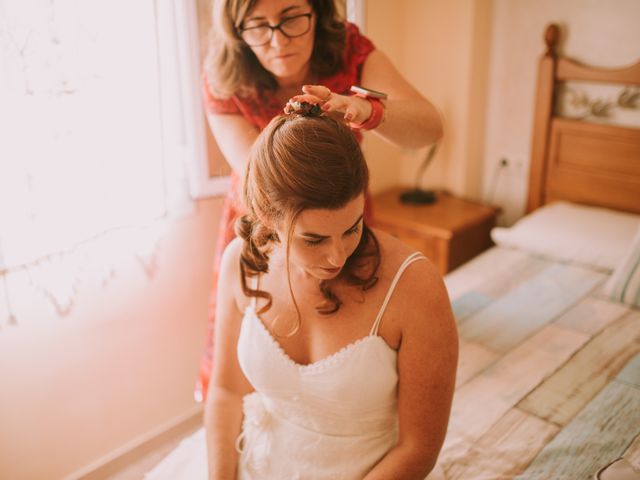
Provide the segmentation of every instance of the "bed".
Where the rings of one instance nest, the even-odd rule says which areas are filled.
[[[551,24],[545,31],[546,50],[539,65],[527,210],[528,215],[508,229],[500,227],[491,232],[496,245],[445,278],[460,333],[460,363],[448,434],[435,472],[428,478],[455,479],[593,479],[599,470],[619,457],[625,457],[627,468],[637,468],[634,478],[640,478],[640,315],[637,279],[630,276],[640,266],[640,129],[558,117],[557,91],[570,81],[605,82],[637,89],[640,84],[640,63],[619,70],[604,70],[585,66],[557,54],[559,28]]]

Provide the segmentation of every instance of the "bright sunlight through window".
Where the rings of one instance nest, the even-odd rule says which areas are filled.
[[[148,224],[166,217],[168,212],[192,208],[187,183],[197,156],[205,154],[201,117],[197,63],[198,53],[189,34],[188,2],[143,0],[0,0],[0,275],[6,283],[15,269],[27,269],[56,252],[65,252],[111,231]],[[109,255],[115,252],[95,251],[94,255]],[[69,266],[59,265],[60,272]]]

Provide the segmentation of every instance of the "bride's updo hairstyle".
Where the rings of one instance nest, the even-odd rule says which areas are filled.
[[[287,113],[274,118],[258,137],[250,153],[244,184],[244,200],[249,212],[236,222],[236,232],[244,241],[241,257],[242,287],[246,296],[265,298],[267,302],[260,312],[268,310],[271,305],[271,295],[265,291],[249,288],[246,279],[268,271],[269,252],[274,243],[280,242],[275,229],[277,225],[288,226],[282,230],[287,232],[286,270],[289,274],[289,250],[295,222],[302,211],[309,209],[338,210],[367,190],[369,178],[368,169],[361,150],[353,134],[346,125],[322,114],[319,106],[305,103],[287,105]],[[378,281],[376,275],[380,262],[380,252],[378,242],[369,228],[364,224],[360,242],[335,279],[321,282],[320,287],[326,301],[315,308],[321,314],[329,315],[339,310],[342,301],[331,291],[331,284],[342,281],[366,291]],[[300,315],[288,275],[290,293],[298,313],[298,322],[286,335],[293,335],[300,327]]]

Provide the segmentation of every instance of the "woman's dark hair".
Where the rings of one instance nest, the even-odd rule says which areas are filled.
[[[254,8],[258,0],[215,0],[212,9],[212,25],[209,35],[208,50],[205,58],[204,67],[209,86],[214,95],[221,98],[228,98],[235,94],[242,96],[254,95],[266,90],[274,90],[278,87],[274,76],[262,66],[250,48],[242,39],[238,33],[247,14]],[[313,50],[310,61],[311,72],[318,77],[330,76],[342,70],[344,66],[343,56],[346,34],[344,21],[339,16],[335,0],[308,0],[316,19]]]
[[[288,233],[286,263],[289,272],[289,248],[294,225],[301,212],[308,209],[320,209],[337,210],[367,191],[369,178],[368,169],[361,150],[352,132],[343,123],[318,113],[316,108],[313,113],[306,112],[281,115],[273,119],[258,137],[251,151],[245,177],[244,198],[249,212],[236,222],[236,232],[244,241],[241,257],[242,287],[246,296],[263,298],[268,301],[260,311],[265,311],[271,307],[271,296],[268,292],[247,286],[247,276],[254,276],[268,271],[269,253],[274,242],[284,240],[277,237],[275,226],[284,226],[283,230]],[[340,307],[341,301],[331,288],[334,282],[342,280],[351,285],[360,286],[364,291],[377,283],[377,271],[380,264],[380,251],[377,239],[365,223],[359,243],[335,279],[321,282],[320,288],[326,301],[315,309],[321,314],[335,313]],[[298,313],[298,323],[292,334],[298,329],[300,321],[300,314],[289,280],[289,289]]]

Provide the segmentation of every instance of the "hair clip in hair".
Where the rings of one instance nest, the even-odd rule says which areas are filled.
[[[286,105],[284,109],[284,114],[295,114],[303,116],[320,116],[322,112],[320,105],[315,103],[292,101],[290,100]]]

